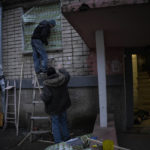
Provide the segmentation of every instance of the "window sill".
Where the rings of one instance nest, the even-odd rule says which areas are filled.
[[[53,49],[46,50],[47,53],[60,52],[64,49],[62,48],[56,48],[58,49],[53,48]],[[22,55],[32,55],[33,51],[22,51]]]

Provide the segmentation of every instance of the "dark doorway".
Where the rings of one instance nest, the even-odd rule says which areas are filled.
[[[145,49],[126,50],[125,53],[125,79],[126,99],[126,114],[127,128],[134,129],[135,131],[146,132],[150,129],[150,49],[145,48]]]

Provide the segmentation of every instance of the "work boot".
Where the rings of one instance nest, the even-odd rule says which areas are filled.
[[[47,72],[39,72],[41,73],[37,74],[38,79],[46,79],[47,77]]]

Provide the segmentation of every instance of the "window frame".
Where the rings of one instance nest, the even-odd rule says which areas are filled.
[[[57,15],[58,18],[56,20],[56,26],[58,25],[57,30],[55,26],[54,30],[56,31],[51,32],[51,35],[54,33],[55,33],[57,34],[55,34],[57,39],[57,36],[59,40],[57,41],[60,42],[60,47],[57,47],[57,44],[56,47],[51,47],[50,43],[48,46],[49,47],[45,46],[46,52],[49,52],[47,53],[52,52],[61,51],[63,50],[62,35],[62,18],[61,7],[60,3],[52,3],[54,4],[49,4],[48,6],[46,5],[42,5],[35,7],[34,7],[30,9],[25,13],[22,15],[22,19],[25,19],[23,18],[26,14],[30,14],[28,13],[32,12],[33,9],[39,9],[37,8],[41,9],[45,7],[46,6],[47,6],[47,8],[53,5],[58,5],[59,9],[57,13],[59,13],[58,17]],[[31,44],[30,45],[31,49],[29,50],[25,50],[26,43],[25,40],[26,36],[25,38],[25,32],[24,30],[26,26],[30,25],[33,23],[31,22],[31,24],[30,23],[30,22],[26,24],[22,21],[22,25],[23,37],[23,49],[22,53],[23,55],[27,55],[32,54],[33,50],[32,49]],[[35,23],[36,22],[33,22],[34,25],[33,30],[30,37],[31,37],[33,32],[35,28],[39,23],[39,22],[43,20],[47,20],[49,19],[44,19],[46,18],[42,19]],[[48,40],[48,42],[49,44],[51,40],[50,41],[50,37]],[[58,34],[57,32],[58,28],[59,29]],[[55,6],[53,7],[58,7],[56,6]],[[54,18],[53,18],[51,19],[56,19]],[[51,37],[52,39],[52,36],[49,36]],[[57,24],[59,23],[59,25]],[[31,43],[31,39],[30,42]]]

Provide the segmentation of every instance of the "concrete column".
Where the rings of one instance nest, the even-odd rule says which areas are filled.
[[[97,32],[96,30],[96,45],[97,59],[97,63],[98,79],[98,88],[99,100],[100,116],[100,127],[107,127],[107,103],[106,86],[106,75],[105,58],[105,54],[104,39],[103,32],[102,30],[98,30]]]

